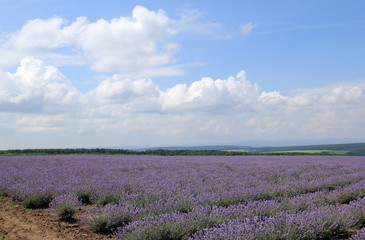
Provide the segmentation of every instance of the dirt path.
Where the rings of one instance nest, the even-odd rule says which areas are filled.
[[[86,229],[81,229],[78,223],[68,223],[59,221],[53,217],[44,209],[30,210],[5,198],[0,198],[0,240],[44,240],[61,239],[65,240],[74,239],[79,239],[83,240],[90,239],[97,239],[101,240],[108,239],[115,239],[116,236],[96,234]]]

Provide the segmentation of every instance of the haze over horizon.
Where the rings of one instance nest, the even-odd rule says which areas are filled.
[[[243,145],[300,145],[365,142],[365,1],[350,1],[288,1],[187,1],[183,3],[172,1],[90,1],[0,0],[0,149],[39,148],[84,148],[118,146],[191,146],[236,144]]]

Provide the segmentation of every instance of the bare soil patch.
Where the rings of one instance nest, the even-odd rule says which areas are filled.
[[[64,222],[60,221],[49,213],[46,209],[40,209],[32,210],[24,208],[23,206],[12,201],[6,198],[0,198],[0,240],[28,240],[61,239],[65,240],[78,239],[82,240],[91,239],[103,240],[106,239],[116,239],[115,235],[103,235],[94,233],[90,230],[81,228],[76,220],[73,222]]]

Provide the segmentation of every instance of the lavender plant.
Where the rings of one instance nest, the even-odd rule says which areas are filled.
[[[73,219],[74,215],[79,211],[82,204],[78,199],[76,196],[70,195],[60,195],[53,199],[53,200],[49,205],[51,212],[55,214],[60,220],[64,220],[65,221]]]
[[[25,196],[23,200],[22,201],[24,206],[27,208],[35,209],[40,208],[47,208],[53,197],[51,193],[43,193],[37,192],[39,193],[35,193]]]
[[[87,213],[84,213],[80,221],[82,225],[87,226],[93,231],[97,233],[111,233],[119,227],[121,227],[127,224],[132,221],[132,220],[137,214],[139,210],[131,205],[113,204],[108,204],[101,208],[96,208],[98,207],[88,209]]]
[[[185,216],[177,213],[172,214],[163,214],[156,216],[148,216],[138,221],[134,221],[123,228],[118,228],[117,234],[119,238],[136,239],[160,240],[167,239],[175,240],[182,239],[188,232],[188,226],[183,223],[187,220]]]

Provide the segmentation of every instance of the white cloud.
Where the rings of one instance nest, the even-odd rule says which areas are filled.
[[[277,91],[262,91],[258,85],[248,80],[244,71],[224,79],[201,78],[190,85],[178,84],[168,90],[162,90],[149,78],[128,78],[119,74],[103,79],[96,88],[86,93],[82,93],[75,89],[62,73],[55,67],[33,58],[24,58],[15,73],[0,72],[0,114],[2,121],[0,125],[0,133],[9,136],[22,136],[28,133],[36,134],[40,136],[55,133],[80,139],[96,146],[111,144],[140,145],[214,143],[214,141],[227,142],[261,139],[285,138],[290,139],[320,137],[339,137],[348,136],[361,138],[365,132],[362,121],[365,116],[365,103],[364,84],[356,83],[339,84],[317,88],[297,90],[285,95]]]
[[[103,112],[107,108],[106,103],[112,106],[119,105],[118,108],[132,112],[136,111],[149,112],[169,113],[200,112],[205,112],[209,114],[239,111],[250,109],[258,94],[259,86],[250,82],[246,78],[245,72],[241,71],[235,77],[231,76],[226,79],[220,79],[214,80],[211,78],[205,77],[198,81],[193,82],[188,88],[185,84],[178,84],[171,88],[166,90],[160,90],[151,79],[132,79],[126,78],[121,75],[115,75],[111,78],[105,80],[100,83],[97,88],[87,94],[87,98],[96,106],[102,106]]]
[[[333,104],[337,104],[350,102],[354,102],[363,96],[363,89],[360,88],[355,86],[355,87],[349,86],[351,87],[339,86],[338,87],[334,87],[331,91],[325,94],[322,98],[322,100],[326,103]]]
[[[217,35],[223,28],[223,27],[220,23],[214,22],[208,20],[204,20],[205,15],[203,12],[196,10],[186,10],[181,13],[180,14],[180,19],[176,20],[173,22],[176,27],[177,31],[185,31],[200,34]]]
[[[16,49],[27,52],[33,52],[42,51],[46,49],[53,49],[62,47],[73,42],[78,29],[77,28],[69,27],[62,28],[65,22],[65,20],[59,17],[55,17],[46,20],[38,19],[30,20],[23,26],[21,30],[16,33],[10,38],[9,43]],[[72,29],[74,31],[69,31]]]
[[[220,79],[214,80],[210,78],[206,77],[192,83],[190,87],[188,87],[184,84],[177,85],[161,93],[162,105],[163,110],[170,111],[180,111],[195,110],[213,112],[219,112],[245,108],[250,105],[250,103],[256,96],[259,90],[259,86],[250,82],[246,78],[245,72],[241,71],[235,77],[231,76],[226,79]]]
[[[133,11],[131,19],[123,17],[113,19],[109,22],[103,19],[101,19],[94,23],[87,24],[81,35],[78,39],[78,44],[92,60],[91,69],[98,71],[111,71],[116,70],[120,71],[142,69],[160,66],[169,63],[171,55],[175,48],[171,48],[172,44],[164,41],[173,33],[168,27],[169,19],[162,10],[157,12],[150,11],[143,7],[137,6]],[[160,43],[167,45],[165,50],[157,48]]]
[[[256,24],[252,23],[253,22],[249,22],[245,24],[242,24],[240,27],[240,33],[244,36],[246,36],[250,34],[252,30],[256,27]]]
[[[280,94],[281,93],[277,91],[273,91],[269,92],[263,91],[259,97],[258,96],[258,101],[263,103],[266,104],[277,104],[281,102],[286,99],[285,97]]]
[[[49,116],[49,115],[45,116],[41,115],[30,114],[28,115],[22,116],[20,119],[15,122],[15,124],[17,131],[30,133],[39,132],[56,133],[64,130],[68,128],[67,124],[65,124],[65,116],[59,115],[53,115]]]
[[[108,103],[113,104],[124,104],[128,103],[137,99],[143,98],[147,103],[153,97],[158,96],[159,92],[158,88],[154,84],[152,80],[141,79],[133,80],[118,75],[114,75],[112,78],[102,81],[97,87],[97,88],[89,93],[88,94],[89,99],[94,101],[97,104],[104,104]]]
[[[49,112],[59,111],[59,108],[68,107],[72,106],[75,101],[79,101],[80,96],[80,92],[71,86],[71,84],[57,68],[53,66],[46,65],[40,60],[32,58],[24,58],[21,62],[15,74],[0,72],[0,107],[1,111],[40,112],[44,111]]]
[[[327,111],[319,113],[314,115],[307,124],[303,126],[303,130],[306,131],[322,133],[326,133],[329,131],[335,131],[335,127],[334,129],[333,127],[336,121],[336,112],[332,110],[327,110]]]
[[[104,72],[113,71],[126,72],[151,71],[155,68],[159,68],[171,63],[173,55],[179,50],[180,46],[179,44],[169,41],[169,37],[176,31],[170,29],[169,25],[171,21],[162,10],[156,11],[151,11],[141,6],[136,6],[133,10],[131,17],[124,17],[114,18],[109,21],[104,19],[100,19],[94,22],[90,22],[86,17],[79,17],[74,22],[68,23],[68,21],[59,17],[54,17],[46,20],[40,19],[29,20],[19,31],[9,34],[0,41],[0,53],[4,56],[8,56],[7,61],[0,61],[1,66],[7,66],[16,63],[21,59],[29,55],[63,65],[75,65],[88,64],[92,70]],[[181,74],[176,68],[175,71],[170,71],[170,74]],[[62,54],[53,52],[61,49],[64,50]],[[158,72],[154,70],[154,75]]]

